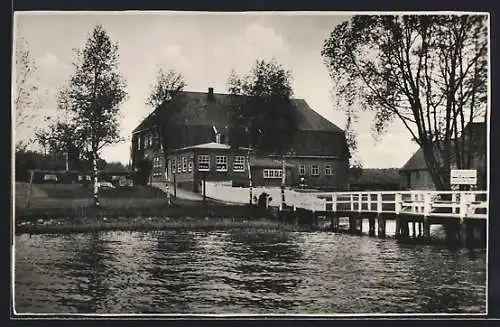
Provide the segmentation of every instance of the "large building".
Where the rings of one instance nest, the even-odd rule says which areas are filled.
[[[487,141],[486,124],[482,122],[467,124],[464,130],[464,135],[469,135],[469,129],[472,136],[472,142],[466,141],[474,150],[470,169],[477,169],[477,189],[482,190],[486,190],[487,184],[487,162],[486,158],[487,148]],[[432,190],[436,189],[430,173],[427,167],[424,156],[423,150],[420,149],[415,152],[400,170],[401,186],[403,189],[416,190]],[[456,166],[453,162],[455,155],[452,150],[452,169]]]
[[[218,181],[232,181],[234,185],[244,186],[248,184],[248,168],[251,172],[253,185],[279,185],[281,181],[282,165],[279,157],[267,156],[255,157],[248,147],[230,147],[229,133],[231,102],[231,96],[227,94],[214,93],[212,87],[206,92],[181,92],[173,100],[158,107],[135,128],[132,134],[132,162],[135,167],[140,160],[147,159],[153,162],[152,181],[166,181],[165,171],[168,165],[169,177],[180,187],[200,191],[201,180]],[[345,189],[348,182],[348,152],[344,131],[311,109],[303,99],[293,99],[292,103],[298,119],[298,130],[295,134],[285,158],[286,170],[286,185],[297,186],[302,178],[306,180],[308,187],[335,189]],[[170,111],[171,115],[167,138],[170,140],[167,162],[159,141],[159,134],[156,130],[162,111]]]

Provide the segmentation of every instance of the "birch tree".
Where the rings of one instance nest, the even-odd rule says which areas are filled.
[[[87,132],[85,140],[88,145],[93,167],[93,190],[94,204],[99,207],[98,186],[98,172],[97,163],[101,149],[106,146],[121,141],[118,122],[120,106],[127,96],[125,81],[118,71],[118,44],[112,42],[108,34],[100,24],[94,28],[86,42],[85,47],[81,50],[77,50],[74,65],[75,71],[65,92],[65,105],[73,114],[75,123]]]
[[[41,99],[39,95],[39,88],[38,81],[36,77],[37,67],[36,62],[33,57],[26,40],[21,38],[16,42],[15,55],[14,85],[14,94],[15,128],[18,130],[23,127],[30,128],[29,124],[33,119],[36,114],[41,104]],[[16,141],[16,147],[22,147],[23,145],[21,141]]]
[[[437,189],[450,189],[450,166],[455,165],[460,169],[469,168],[476,151],[467,140],[472,140],[472,135],[465,135],[467,125],[478,120],[486,121],[488,72],[488,32],[486,15],[400,15],[368,16],[354,16],[336,27],[325,41],[322,52],[325,63],[335,84],[335,93],[347,103],[348,115],[355,115],[361,111],[370,111],[375,114],[374,131],[379,134],[385,131],[390,122],[398,119],[406,128],[410,136],[423,150],[426,164]],[[360,104],[358,110],[352,108],[356,102]]]

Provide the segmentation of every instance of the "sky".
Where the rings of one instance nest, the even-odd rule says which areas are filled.
[[[334,13],[322,14],[304,13],[291,15],[255,13],[250,14],[236,13],[227,14],[217,13],[136,12],[106,13],[15,13],[14,41],[25,38],[37,66],[36,77],[41,89],[42,103],[36,123],[16,131],[16,140],[31,137],[35,128],[44,128],[43,116],[53,116],[56,112],[56,94],[73,73],[74,49],[82,49],[94,26],[101,24],[119,48],[119,70],[127,82],[128,99],[121,105],[120,132],[125,142],[104,148],[101,154],[106,161],[119,161],[125,164],[129,162],[131,132],[152,110],[144,104],[159,69],[174,69],[184,76],[188,84],[185,90],[206,92],[210,86],[218,93],[226,93],[228,76],[233,69],[238,73],[245,73],[249,71],[257,59],[275,59],[292,73],[294,97],[305,99],[311,108],[341,128],[345,128],[345,113],[332,97],[332,83],[320,53],[324,42],[337,24],[347,20],[349,16]],[[355,126],[359,144],[358,155],[365,168],[397,168],[402,167],[417,148],[402,124],[395,121],[382,137],[374,138],[372,132],[373,114],[363,112]]]

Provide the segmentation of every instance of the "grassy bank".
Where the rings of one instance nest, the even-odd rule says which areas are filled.
[[[180,218],[158,217],[114,218],[85,218],[77,220],[57,219],[52,219],[35,222],[22,222],[18,224],[15,229],[16,234],[28,233],[32,234],[45,233],[74,233],[104,231],[136,231],[169,230],[202,230],[204,231],[217,230],[243,229],[247,231],[290,231],[298,229],[293,226],[280,223],[276,221],[264,218],[260,219],[226,218],[202,218],[186,217]]]
[[[145,186],[138,186],[128,189],[119,189],[103,190],[100,194],[101,207],[94,207],[91,195],[91,190],[74,184],[33,184],[30,206],[26,206],[28,185],[24,183],[16,183],[15,229],[16,233],[43,233],[86,232],[100,230],[149,230],[172,229],[191,229],[264,228],[285,228],[282,224],[265,218],[271,216],[266,212],[254,206],[242,205],[225,205],[209,200],[205,202],[181,199],[174,199],[173,204],[168,205],[165,194],[156,188]]]

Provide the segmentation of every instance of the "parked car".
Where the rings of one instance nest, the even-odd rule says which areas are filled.
[[[104,188],[102,189],[109,188],[115,188],[115,186],[110,182],[99,182],[98,185],[99,188]]]
[[[43,179],[45,183],[46,182],[51,182],[56,183],[58,182],[58,178],[57,175],[51,174],[45,174]]]

